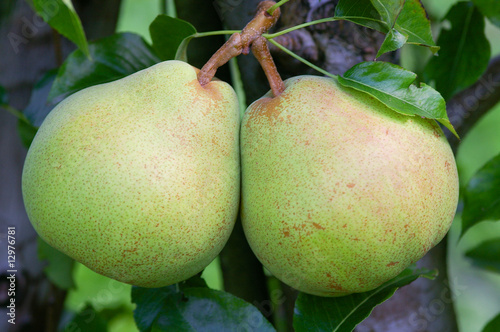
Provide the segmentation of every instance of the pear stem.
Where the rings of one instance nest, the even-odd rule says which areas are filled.
[[[282,80],[271,55],[267,43],[267,39],[261,36],[260,36],[252,43],[252,52],[262,67],[269,82],[272,92],[275,97],[279,95],[284,91],[285,87],[283,80]]]
[[[277,7],[271,16],[267,11],[275,5],[276,1],[263,1],[259,3],[256,15],[245,27],[240,33],[234,33],[228,40],[208,61],[201,69],[197,76],[201,86],[204,86],[212,80],[218,68],[226,63],[231,59],[241,54],[248,54],[251,46],[254,55],[256,56],[264,70],[274,93],[281,92],[280,88],[283,84],[274,64],[265,40],[262,42],[262,35],[270,29],[276,22],[280,15],[280,11]],[[257,41],[256,51],[253,50],[255,41]]]
[[[243,46],[241,40],[241,36],[239,33],[235,33],[227,40],[208,61],[201,69],[197,76],[200,83],[203,86],[209,83],[215,75],[218,68],[228,62],[232,58],[237,56],[242,53]]]

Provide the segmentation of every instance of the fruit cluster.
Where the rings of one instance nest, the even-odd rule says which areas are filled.
[[[458,176],[453,154],[439,126],[433,120],[400,115],[366,94],[341,86],[335,79],[312,76],[301,76],[282,81],[278,80],[262,34],[270,25],[267,21],[257,34],[250,35],[244,31],[234,36],[200,72],[186,63],[174,60],[161,63],[117,81],[88,88],[68,97],[51,112],[40,128],[29,150],[23,173],[23,194],[28,215],[36,231],[46,242],[97,272],[120,281],[144,287],[161,287],[187,279],[204,269],[221,251],[230,235],[239,211],[246,236],[255,254],[267,269],[279,279],[300,291],[321,296],[338,296],[370,290],[392,278],[421,257],[444,237],[453,219],[458,199]],[[272,91],[249,106],[241,120],[236,94],[228,83],[211,79],[216,69],[230,58],[247,52],[250,46],[271,80]],[[266,15],[264,20],[276,21],[277,17]]]

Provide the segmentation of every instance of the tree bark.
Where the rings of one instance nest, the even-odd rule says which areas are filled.
[[[468,88],[460,92],[451,99],[447,104],[447,112],[450,120],[462,139],[482,116],[495,106],[500,100],[500,55],[491,60],[489,65],[486,71],[477,82]],[[460,142],[451,132],[447,131],[446,134],[455,153]]]

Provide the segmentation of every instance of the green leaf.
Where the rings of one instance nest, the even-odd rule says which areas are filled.
[[[398,49],[406,43],[421,45],[429,48],[434,54],[440,48],[435,45],[432,36],[430,22],[427,17],[425,10],[419,0],[392,0],[388,1],[372,0],[340,0],[335,11],[335,18],[347,20],[379,31],[388,35],[385,40],[378,53],[377,57],[384,53]]]
[[[70,54],[59,70],[49,95],[49,101],[58,102],[67,96],[77,91],[93,85],[109,82],[119,79],[160,62],[160,60],[154,52],[150,45],[139,36],[131,33],[120,33],[101,39],[90,44],[89,49],[92,59],[90,61],[79,49]]]
[[[180,46],[182,45],[185,53],[187,48],[187,44],[191,38],[187,38],[197,33],[193,25],[185,21],[165,15],[158,15],[149,27],[151,38],[153,43],[153,47],[162,60],[169,60],[176,59],[176,54]],[[185,61],[188,59],[182,59]]]
[[[17,2],[14,0],[4,0],[0,2],[0,26],[3,25],[4,22],[3,21],[8,18],[14,7],[14,4]]]
[[[435,53],[440,49],[434,42],[431,31],[431,25],[424,8],[419,0],[406,0],[405,4],[396,21],[395,28],[402,34],[408,37],[407,43],[429,47],[432,52]]]
[[[197,288],[208,288],[208,286],[205,280],[201,277],[202,273],[200,271],[200,273],[190,278],[179,283],[179,286],[181,290],[183,289],[196,287]]]
[[[48,101],[48,96],[52,86],[57,74],[57,69],[49,71],[37,82],[33,88],[29,102],[25,109],[24,108],[23,113],[26,117],[31,125],[35,127],[40,127],[43,121],[48,114],[56,105],[56,103]]]
[[[389,28],[393,28],[397,18],[403,7],[405,0],[383,0],[385,1],[377,0],[371,0],[372,5],[377,11],[382,19]]]
[[[347,20],[360,25],[368,27],[387,34],[391,27],[386,24],[370,0],[340,0],[335,8],[335,18],[340,19]]]
[[[500,28],[500,1],[496,0],[472,0],[474,4],[478,7],[482,14],[490,20],[490,22]]]
[[[18,133],[20,137],[22,143],[25,148],[29,148],[35,136],[38,129],[38,128],[32,125],[26,121],[19,119],[17,126]]]
[[[0,86],[0,106],[3,106],[8,105],[8,96],[7,92],[3,86]]]
[[[463,193],[464,201],[464,206],[462,214],[462,226],[461,237],[470,228],[480,222],[487,220],[500,220],[500,154],[499,154],[486,163],[478,172],[473,175]]]
[[[426,82],[435,81],[435,87],[442,95],[446,100],[450,99],[453,95],[476,82],[486,69],[490,58],[490,45],[484,33],[484,18],[476,7],[470,2],[459,2],[450,9],[445,18],[451,25],[451,29],[442,29],[437,43],[441,48],[438,56],[431,59],[428,63],[424,70],[424,78]]]
[[[20,111],[12,107],[8,103],[8,96],[7,92],[3,86],[0,86],[0,108],[3,108],[13,115],[19,120],[17,126],[19,135],[21,139],[22,144],[27,148],[28,148],[36,133],[37,128],[31,125],[25,115]]]
[[[152,289],[133,287],[132,292],[132,301],[137,304],[134,317],[140,331],[234,331],[275,331],[271,325],[254,306],[228,293],[207,288],[192,287],[179,290],[175,284],[167,287]]]
[[[377,58],[381,56],[382,54],[396,50],[402,47],[406,42],[408,38],[408,36],[401,33],[397,30],[393,28],[392,28],[386,36],[383,43],[382,44],[378,51],[376,56]]]
[[[474,264],[485,269],[497,272],[500,272],[500,237],[485,241],[479,245],[469,250],[465,254],[466,256],[472,259]]]
[[[295,303],[294,320],[294,327],[296,332],[310,331],[313,326],[316,332],[326,331],[350,332],[362,321],[370,314],[374,307],[390,298],[398,288],[408,284],[420,277],[424,277],[434,279],[438,272],[424,269],[420,270],[413,265],[403,271],[401,274],[374,290],[369,292],[353,294],[342,297],[321,297],[300,293]]]
[[[100,313],[95,310],[90,304],[87,304],[81,311],[74,315],[70,321],[64,327],[63,331],[82,331],[103,332],[107,332],[107,328],[108,322],[104,316]]]
[[[194,34],[183,39],[177,50],[176,54],[175,55],[175,59],[178,60],[186,62],[188,62],[187,51],[188,46],[190,42],[194,37]]]
[[[137,305],[134,311],[134,317],[136,324],[140,331],[150,331],[158,316],[161,310],[162,306],[175,305],[175,303],[169,303],[170,300],[180,299],[180,295],[177,289],[177,284],[160,288],[144,288],[133,286],[131,292],[132,302]]]
[[[24,147],[29,148],[33,140],[39,127],[49,112],[55,107],[55,103],[52,103],[47,100],[50,89],[56,76],[57,70],[55,69],[49,71],[37,82],[32,90],[29,102],[25,109],[16,116],[19,118],[17,129]]]
[[[500,331],[500,314],[499,314],[494,318],[483,328],[482,332],[496,332]]]
[[[403,114],[412,116],[416,115],[431,119],[437,120],[450,130],[454,135],[458,136],[450,122],[447,115],[445,102],[439,93],[427,85],[423,84],[419,87],[413,84],[418,76],[412,72],[390,63],[382,62],[364,62],[356,65],[345,72],[343,76],[338,77],[339,82],[343,85],[361,91],[365,92],[374,97],[396,112]]]
[[[73,274],[74,260],[68,256],[50,246],[40,238],[38,238],[38,256],[41,261],[47,260],[48,264],[44,269],[44,271],[49,280],[58,287],[62,289],[69,289],[75,286],[73,278]]]
[[[8,94],[6,90],[3,86],[0,86],[0,109],[3,108],[7,111],[13,115],[18,119],[26,122],[27,120],[23,113],[20,111],[14,108],[8,104],[9,100],[8,99]]]
[[[134,307],[130,300],[130,291],[132,286],[101,275],[91,270],[85,266],[79,263],[75,263],[74,272],[74,279],[76,286],[68,292],[65,302],[65,308],[72,310],[79,310],[83,303],[90,303],[98,312],[104,312],[121,307],[127,307],[131,314]]]
[[[78,47],[87,57],[90,56],[87,40],[80,20],[72,4],[71,0],[33,0],[33,4],[36,12],[53,28],[77,45]]]

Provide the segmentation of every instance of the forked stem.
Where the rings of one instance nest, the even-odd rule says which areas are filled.
[[[259,36],[252,44],[252,52],[262,67],[269,82],[272,92],[275,97],[279,95],[284,91],[285,87],[283,80],[282,80],[271,55],[267,43],[267,39],[261,36]]]
[[[242,47],[241,37],[239,33],[234,33],[221,48],[219,48],[215,54],[210,58],[197,75],[199,83],[203,86],[209,83],[215,75],[218,68],[228,62],[232,58],[237,56],[242,53],[243,45]]]
[[[242,54],[248,54],[251,47],[253,53],[257,58],[268,78],[273,93],[276,96],[283,91],[284,85],[277,71],[273,60],[269,52],[266,39],[261,36],[270,29],[276,22],[280,15],[280,11],[277,7],[271,16],[267,11],[276,4],[274,1],[263,1],[259,3],[257,12],[255,16],[245,27],[240,33],[234,33],[229,39],[209,60],[202,68],[198,74],[198,80],[202,86],[208,84],[213,78],[218,68],[226,63],[232,58]]]

